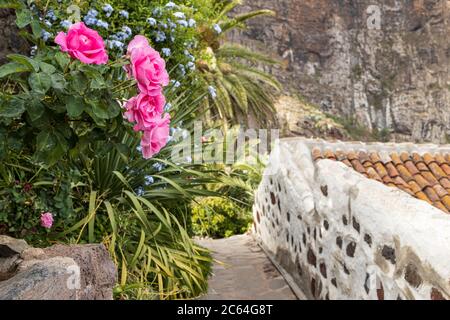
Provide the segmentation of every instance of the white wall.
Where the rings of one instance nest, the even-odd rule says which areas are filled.
[[[266,173],[257,193],[254,208],[254,234],[263,246],[295,280],[308,299],[425,299],[450,298],[450,217],[438,209],[399,190],[368,179],[338,161],[322,160],[315,164],[311,158],[311,141],[290,139],[281,142],[272,153]]]

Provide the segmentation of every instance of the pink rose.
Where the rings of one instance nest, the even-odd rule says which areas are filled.
[[[151,126],[145,130],[141,140],[141,144],[143,156],[146,160],[150,158],[157,153],[167,144],[169,133],[170,115],[166,113],[163,118],[155,118]]]
[[[165,98],[161,91],[158,95],[152,96],[142,93],[132,98],[126,103],[125,107],[127,110],[125,113],[125,115],[130,122],[135,122],[136,124],[134,128],[135,131],[141,130],[145,130],[153,125],[154,118],[160,117],[163,112],[165,103]]]
[[[42,228],[43,227],[49,229],[52,227],[54,219],[53,221],[53,218],[52,213],[48,212],[41,214],[40,220]]]
[[[150,47],[136,45],[132,47],[130,57],[131,65],[126,68],[129,74],[136,79],[140,91],[149,95],[158,95],[162,86],[167,86],[169,83],[169,76],[166,70],[165,62],[157,51]]]
[[[129,55],[130,56],[134,49],[144,48],[145,49],[151,48],[150,43],[149,45],[148,39],[144,36],[140,35],[136,35],[133,39],[129,44],[127,50],[127,55]]]
[[[68,30],[67,35],[63,32],[59,32],[55,39],[55,43],[60,44],[61,51],[68,52],[70,56],[86,64],[105,64],[108,60],[108,56],[105,50],[104,41],[97,31],[87,28],[83,22],[79,22],[72,25]]]

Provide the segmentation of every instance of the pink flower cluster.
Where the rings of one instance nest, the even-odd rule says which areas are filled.
[[[126,109],[125,116],[130,122],[135,123],[134,130],[143,132],[141,143],[143,157],[148,159],[157,153],[167,144],[169,133],[170,116],[168,113],[164,114],[165,98],[162,91],[162,87],[169,85],[169,76],[166,70],[165,61],[161,57],[159,53],[150,46],[148,41],[144,36],[138,35],[128,45],[127,56],[128,54],[131,64],[126,66],[125,69],[130,77],[133,77],[137,82],[139,93],[138,95],[129,99],[125,106]]]
[[[44,213],[42,213],[40,218],[41,226],[45,228],[50,229],[52,226],[54,221],[52,213],[48,212]]]
[[[141,143],[143,157],[147,159],[158,153],[167,143],[169,134],[170,114],[164,114],[165,98],[161,88],[169,84],[169,76],[166,70],[165,62],[157,51],[152,48],[144,36],[138,35],[129,43],[127,54],[131,63],[125,67],[126,72],[137,81],[139,94],[127,101],[125,116],[130,122],[135,123],[134,130],[143,132]],[[73,58],[77,59],[86,64],[104,64],[109,60],[105,49],[104,42],[98,32],[87,27],[83,22],[72,24],[67,33],[59,32],[54,41],[60,46],[61,51],[66,52]]]

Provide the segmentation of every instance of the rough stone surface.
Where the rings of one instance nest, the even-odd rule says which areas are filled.
[[[16,18],[13,10],[5,9],[0,9],[0,65],[8,61],[7,60],[6,55],[13,53],[26,53],[30,51],[30,46],[20,35],[15,23]]]
[[[113,299],[112,290],[116,282],[116,268],[104,246],[95,244],[91,245],[55,245],[46,249],[31,248],[22,240],[18,240],[8,237],[0,236],[0,247],[9,248],[0,252],[7,253],[0,257],[0,300],[94,300]]]
[[[224,239],[215,240],[209,239],[196,240],[199,244],[211,250],[216,261],[213,267],[213,274],[209,282],[209,290],[208,294],[200,299],[207,300],[295,300],[298,299],[291,290],[284,279],[270,261],[265,254],[250,235],[242,235]]]
[[[426,202],[415,198],[397,188],[390,188],[379,182],[368,179],[342,163],[331,160],[321,160],[314,162],[310,151],[317,146],[316,141],[297,138],[281,140],[272,152],[264,176],[255,196],[254,212],[259,212],[259,222],[255,218],[253,232],[256,238],[270,254],[292,277],[308,299],[371,299],[375,300],[416,299],[448,299],[450,295],[450,257],[447,252],[450,247],[450,217]],[[266,198],[271,191],[279,199],[280,205],[272,205]],[[291,213],[301,218],[287,221],[285,212]],[[422,146],[426,150],[436,150],[437,146]],[[303,243],[304,250],[298,251],[297,243]],[[394,147],[390,145],[376,145],[381,149]],[[398,145],[400,149],[414,146]],[[327,186],[327,192],[323,193],[323,186]],[[312,230],[317,230],[316,238]],[[289,233],[289,242],[285,237]],[[327,228],[323,225],[326,220]]]
[[[450,97],[448,86],[450,81],[449,64],[450,1],[444,0],[387,1],[383,0],[334,1],[324,0],[247,0],[238,12],[266,8],[274,10],[278,16],[255,19],[249,23],[249,28],[229,35],[232,40],[265,51],[282,60],[282,65],[271,70],[290,90],[302,95],[325,111],[349,118],[354,117],[367,128],[387,129],[394,132],[393,138],[406,140],[444,142],[450,133]]]

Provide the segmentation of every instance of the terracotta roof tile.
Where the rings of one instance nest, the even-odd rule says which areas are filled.
[[[312,155],[315,161],[322,159],[332,159],[342,162],[356,171],[371,179],[376,180],[390,187],[396,187],[421,200],[428,202],[446,213],[450,213],[450,154],[436,154],[426,153],[422,155],[416,152],[411,153],[403,152],[400,153],[394,152],[388,155],[384,153],[348,150],[344,151],[339,150],[334,152],[329,149],[323,151],[318,148],[312,149]]]

